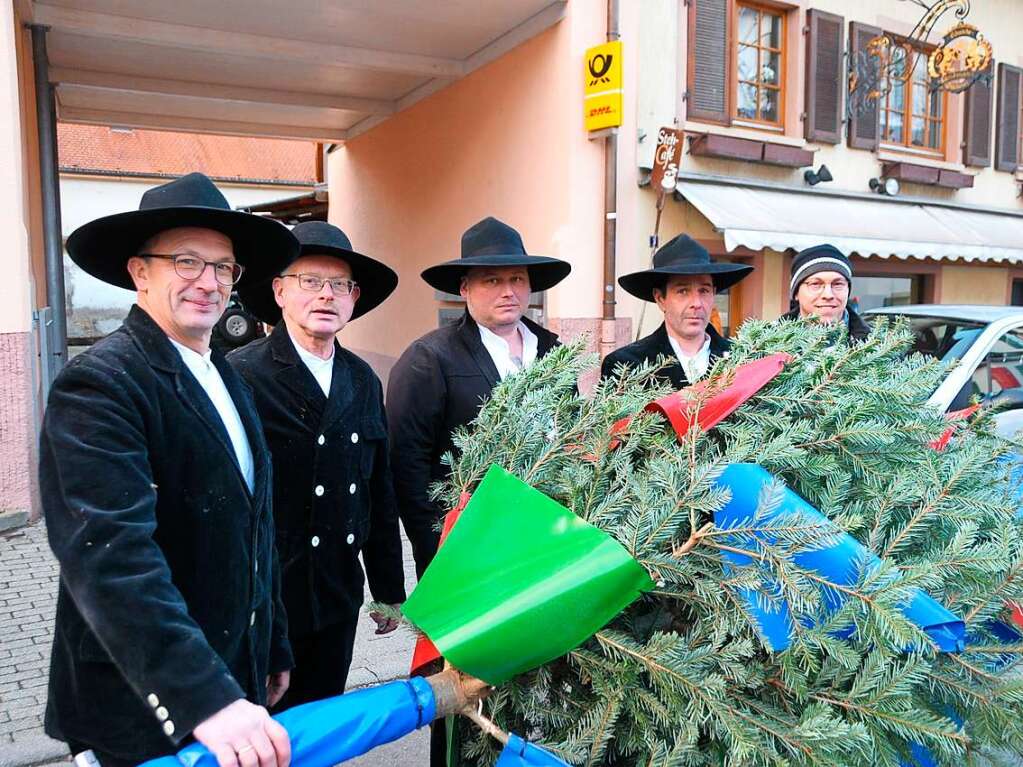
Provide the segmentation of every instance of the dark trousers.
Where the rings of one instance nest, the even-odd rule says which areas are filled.
[[[281,700],[273,709],[275,713],[303,703],[335,696],[343,693],[352,660],[357,623],[357,615],[351,621],[327,627],[313,634],[304,637],[292,638],[291,643],[296,666],[291,670],[289,688]]]

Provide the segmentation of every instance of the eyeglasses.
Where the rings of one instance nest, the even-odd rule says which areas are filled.
[[[172,261],[177,275],[186,280],[196,280],[202,275],[207,266],[212,266],[216,281],[223,286],[233,286],[239,281],[245,268],[236,262],[217,262],[207,261],[189,254],[164,254],[142,253],[139,257],[148,258],[156,258]]]
[[[325,283],[329,283],[334,294],[343,296],[352,294],[358,286],[355,281],[345,278],[332,278],[326,279],[317,275],[306,273],[298,274],[281,274],[280,277],[293,277],[298,279],[299,285],[301,289],[313,292],[317,292],[321,291]]]
[[[830,287],[832,294],[836,295],[843,295],[847,293],[849,289],[849,282],[843,279],[838,279],[829,283],[819,280],[808,280],[802,283],[802,286],[806,288],[809,293],[813,295],[818,295],[822,293],[826,287]]]

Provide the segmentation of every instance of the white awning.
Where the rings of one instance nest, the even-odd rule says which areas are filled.
[[[789,248],[798,250],[821,243],[831,243],[845,254],[900,259],[919,258],[1023,262],[1023,215],[982,210],[973,210],[886,198],[779,190],[708,181],[681,180],[676,189],[724,235],[726,249],[730,251],[742,245],[753,250],[770,249],[781,252]]]

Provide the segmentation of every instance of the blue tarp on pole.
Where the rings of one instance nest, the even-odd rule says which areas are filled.
[[[366,753],[376,746],[393,741],[431,722],[435,716],[435,702],[432,688],[423,678],[414,677],[294,707],[274,717],[288,732],[291,741],[292,767],[329,767]],[[173,755],[144,762],[143,767],[217,767],[217,759],[204,745],[193,743]]]
[[[731,490],[731,500],[715,514],[715,526],[723,530],[782,522],[787,517],[799,520],[801,524],[819,522],[836,530],[820,547],[799,551],[792,556],[796,565],[840,586],[854,586],[862,574],[880,566],[880,560],[851,536],[839,530],[822,514],[789,488],[783,488],[781,502],[758,519],[757,514],[763,490],[777,480],[767,471],[755,464],[734,464],[727,467],[719,477],[718,484]],[[924,630],[943,652],[961,652],[965,647],[965,625],[962,620],[918,588],[908,603],[900,607],[905,617]],[[782,599],[768,601],[758,597],[754,590],[746,589],[743,596],[765,639],[774,651],[782,651],[789,646],[793,626],[789,605]],[[736,545],[756,552],[760,544],[774,545],[778,539],[767,530],[761,532],[736,532]],[[834,612],[844,604],[847,598],[843,592],[822,586],[822,600],[828,612]],[[737,565],[750,565],[755,561],[747,555],[725,551],[724,558]]]

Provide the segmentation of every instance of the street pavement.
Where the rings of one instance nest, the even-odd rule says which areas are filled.
[[[42,731],[42,717],[46,699],[47,676],[57,588],[58,569],[46,542],[45,528],[41,522],[0,534],[0,767],[24,767],[34,765],[67,764],[67,751],[63,744],[48,738]],[[407,676],[414,639],[407,629],[401,628],[387,635],[375,636],[373,622],[364,614],[359,624],[348,690]],[[345,764],[360,767],[401,765],[411,767],[428,764],[428,731],[424,729]],[[408,542],[404,541],[406,583],[410,592],[414,584],[414,566]]]

